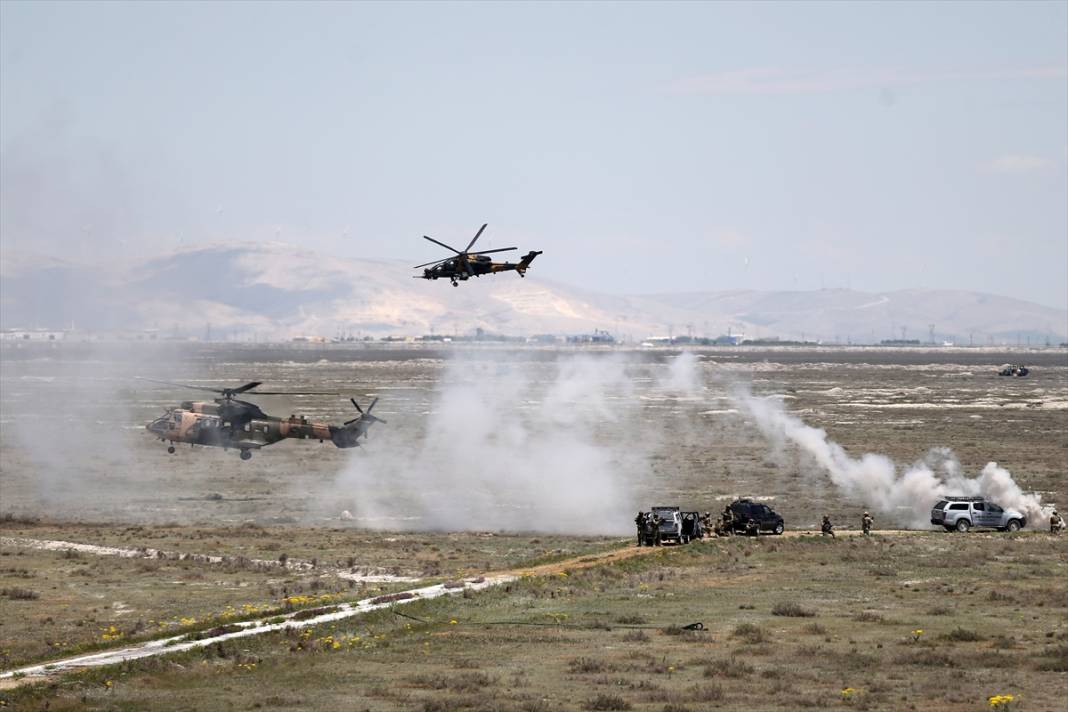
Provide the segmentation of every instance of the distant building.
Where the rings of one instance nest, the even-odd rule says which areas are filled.
[[[613,344],[617,341],[609,332],[602,330],[596,330],[591,334],[580,334],[567,337],[567,343],[576,344]]]
[[[37,329],[5,329],[0,334],[0,340],[7,341],[56,341],[65,339],[65,332],[57,330]]]

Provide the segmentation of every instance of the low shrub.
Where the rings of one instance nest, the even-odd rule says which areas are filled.
[[[708,678],[721,677],[734,678],[736,679],[746,677],[755,672],[755,668],[747,663],[732,657],[728,659],[720,659],[711,662],[704,667],[704,677]]]
[[[813,617],[817,614],[813,611],[806,609],[796,602],[785,602],[776,604],[771,611],[773,615],[785,617]]]
[[[985,639],[985,636],[973,630],[958,627],[950,631],[939,636],[940,639],[953,642],[977,642]]]
[[[629,710],[633,708],[630,703],[618,696],[612,695],[600,694],[585,703],[584,709],[588,710],[597,711]]]
[[[735,627],[732,633],[732,637],[738,638],[749,644],[758,644],[767,641],[767,634],[757,625],[750,623],[742,623]]]

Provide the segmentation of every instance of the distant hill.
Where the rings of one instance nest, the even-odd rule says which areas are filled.
[[[469,333],[476,328],[512,335],[589,333],[598,328],[632,340],[673,334],[718,335],[730,331],[747,337],[868,342],[903,337],[927,341],[932,323],[937,341],[988,343],[1030,338],[1034,344],[1068,339],[1068,312],[997,295],[961,291],[923,290],[871,293],[850,290],[709,292],[637,296],[605,295],[538,279],[535,268],[525,280],[512,273],[477,279],[454,289],[445,281],[413,280],[410,265],[397,261],[350,260],[324,256],[293,245],[237,243],[186,250],[129,264],[86,267],[55,259],[5,253],[0,268],[0,322],[4,328],[67,328],[73,323],[79,330],[134,330],[155,328],[165,335],[202,336],[209,325],[215,337],[279,339],[302,335],[371,334]]]

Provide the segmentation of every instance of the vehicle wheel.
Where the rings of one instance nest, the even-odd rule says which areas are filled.
[[[957,531],[963,533],[967,533],[971,526],[970,522],[966,519],[961,519],[957,520],[955,527]]]
[[[249,450],[242,450],[240,454],[240,458],[243,460],[247,460],[251,458],[252,454]]]
[[[1015,532],[1019,531],[1021,527],[1019,520],[1014,519],[1009,521],[1006,527],[1006,531],[1011,532]]]
[[[784,522],[778,522],[774,528],[772,532],[776,535],[782,535],[784,531]]]
[[[167,452],[171,454],[175,453],[175,447],[172,445],[167,448]]]

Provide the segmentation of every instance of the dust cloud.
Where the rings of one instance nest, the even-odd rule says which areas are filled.
[[[1034,525],[1049,517],[1050,508],[1043,506],[1039,495],[1024,493],[1008,471],[993,462],[988,463],[977,476],[971,477],[962,471],[961,464],[949,448],[932,449],[924,460],[901,469],[887,456],[869,453],[853,458],[823,430],[806,424],[800,418],[787,412],[781,400],[774,397],[758,398],[744,388],[736,387],[731,394],[740,410],[752,417],[757,427],[776,446],[792,443],[809,455],[822,467],[841,494],[850,500],[873,509],[897,524],[913,528],[928,528],[931,507],[944,495],[969,496],[984,496],[1007,508],[1018,510]]]
[[[0,460],[4,474],[4,507],[10,507],[14,498],[36,511],[58,519],[81,516],[86,502],[108,501],[122,507],[137,492],[152,492],[151,484],[144,484],[137,452],[144,446],[144,420],[131,393],[137,388],[130,374],[139,368],[129,344],[79,343],[79,357],[66,359],[59,353],[24,357],[10,350],[0,362]],[[13,497],[11,473],[31,473],[31,477],[18,477],[21,496]],[[154,351],[147,355],[150,359],[159,355]]]
[[[350,510],[364,526],[386,529],[565,532],[572,534],[614,534],[627,531],[632,514],[635,482],[648,472],[649,433],[643,431],[634,394],[634,382],[622,358],[567,355],[549,363],[527,362],[495,363],[455,357],[446,363],[422,433],[409,433],[401,426],[381,429],[338,478],[331,498],[333,511]]]

